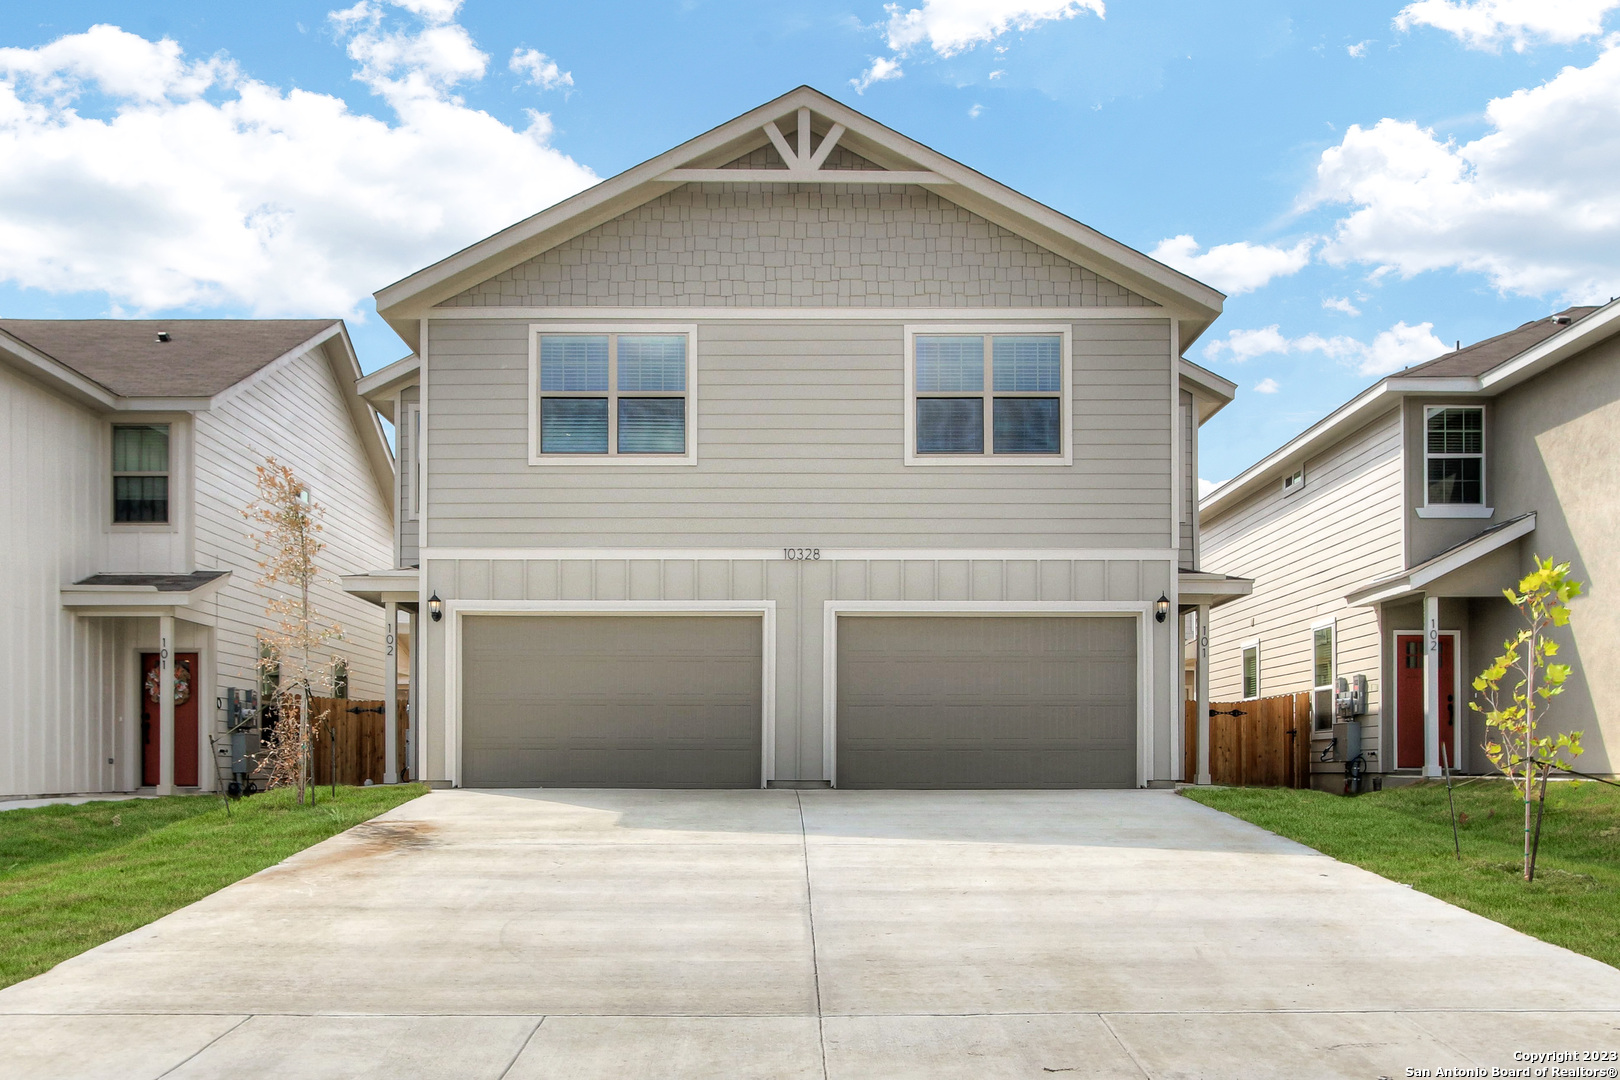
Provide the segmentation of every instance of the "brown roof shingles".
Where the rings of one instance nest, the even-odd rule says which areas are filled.
[[[46,320],[0,319],[0,330],[122,397],[211,397],[247,377],[334,324],[338,320]],[[159,341],[159,332],[167,332],[171,340]]]
[[[1528,322],[1508,332],[1491,337],[1397,373],[1402,376],[1444,377],[1449,376],[1478,377],[1531,348],[1597,310],[1596,305],[1569,308],[1550,316]]]

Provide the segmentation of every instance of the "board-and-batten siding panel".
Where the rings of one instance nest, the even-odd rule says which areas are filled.
[[[1354,589],[1403,569],[1400,420],[1393,411],[1339,442],[1328,452],[1305,462],[1305,489],[1285,497],[1279,481],[1202,526],[1203,568],[1256,580],[1252,595],[1214,609],[1211,616],[1211,698],[1218,701],[1242,698],[1241,653],[1243,642],[1260,640],[1262,696],[1298,692],[1312,688],[1312,625],[1331,617],[1337,620],[1338,675],[1366,674],[1369,684],[1369,722],[1364,725],[1364,746],[1379,751],[1377,716],[1381,701],[1378,619],[1372,608],[1346,606],[1343,598]]]
[[[60,606],[60,587],[97,571],[104,540],[103,501],[110,496],[105,475],[111,458],[102,418],[0,364],[0,445],[5,451],[0,477],[0,508],[4,513],[4,559],[0,561],[0,595],[7,597],[8,617],[0,623],[0,675],[6,689],[0,712],[0,795],[116,791],[118,766],[107,761],[119,757],[116,626],[113,620],[78,618]]]
[[[321,538],[327,546],[317,560],[324,573],[313,594],[316,608],[343,627],[344,637],[332,649],[349,660],[352,698],[381,697],[383,666],[383,610],[342,591],[337,577],[384,568],[392,556],[391,515],[329,364],[318,350],[284,363],[225,400],[215,411],[197,416],[197,569],[230,569],[234,576],[216,593],[218,672],[221,687],[256,685],[257,629],[275,622],[265,614],[266,593],[255,586],[260,573],[242,510],[256,497],[255,470],[271,454],[308,484],[315,500],[325,508]]]
[[[415,497],[411,487],[416,461],[415,432],[407,430],[406,407],[418,405],[420,401],[419,389],[413,386],[401,391],[396,430],[396,483],[395,512],[398,520],[399,540],[398,567],[419,566],[420,520],[414,504]]]
[[[528,322],[483,319],[432,322],[428,368],[429,509],[435,546],[738,546],[747,545],[976,546],[1003,544],[1051,547],[1162,548],[1172,521],[1168,322],[1161,319],[1074,322],[1074,466],[904,466],[904,324],[830,321],[704,322],[698,327],[698,466],[528,465]]]

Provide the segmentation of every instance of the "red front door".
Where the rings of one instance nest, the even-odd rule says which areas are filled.
[[[198,786],[198,735],[197,674],[200,670],[197,653],[176,653],[174,783],[178,786]],[[155,786],[160,782],[161,746],[159,657],[158,653],[142,653],[141,690],[142,786]]]
[[[1396,674],[1397,768],[1421,768],[1424,764],[1424,655],[1422,634],[1397,634],[1396,639]],[[1440,744],[1444,751],[1443,761],[1454,767],[1456,707],[1454,669],[1454,636],[1442,634],[1440,640],[1440,690],[1444,707],[1441,714]]]

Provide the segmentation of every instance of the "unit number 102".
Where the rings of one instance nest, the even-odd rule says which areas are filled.
[[[818,561],[821,557],[819,548],[784,548],[784,559],[791,561]]]

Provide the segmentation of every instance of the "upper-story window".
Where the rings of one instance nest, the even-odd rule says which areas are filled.
[[[112,433],[113,522],[123,524],[160,524],[169,522],[170,428],[165,424],[113,425]]]
[[[1303,488],[1305,484],[1305,471],[1302,465],[1283,479],[1283,491],[1285,495],[1295,493]]]
[[[1071,412],[1070,341],[1067,327],[1015,328],[982,332],[972,329],[910,327],[907,332],[907,463],[1006,463],[1016,461],[1065,464],[1073,459],[1069,433]]]
[[[693,421],[695,332],[690,328],[651,328],[646,332],[555,332],[548,328],[536,332],[533,352],[535,429],[531,441],[531,463],[538,464],[551,460],[610,460],[624,458],[685,464],[695,461]]]
[[[1425,411],[1425,464],[1427,505],[1479,505],[1484,503],[1484,420],[1482,407],[1428,407]]]

